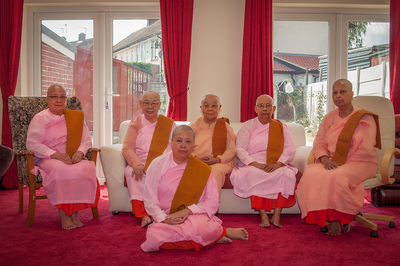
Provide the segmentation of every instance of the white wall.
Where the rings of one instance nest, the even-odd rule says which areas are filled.
[[[188,120],[193,122],[200,114],[200,103],[202,98],[205,94],[212,93],[219,96],[222,104],[222,110],[221,115],[229,118],[233,122],[240,122],[241,69],[243,36],[244,8],[245,0],[195,0],[192,31],[192,45],[190,71],[189,77],[190,85],[190,89],[188,93]]]

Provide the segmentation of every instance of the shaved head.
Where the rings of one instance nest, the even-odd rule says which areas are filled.
[[[174,136],[179,132],[183,131],[190,132],[193,137],[193,142],[195,138],[195,134],[191,127],[190,127],[187,125],[179,125],[181,126],[176,127],[173,132],[172,135],[172,139],[174,139]]]
[[[160,95],[155,91],[153,91],[149,90],[151,91],[146,91],[142,96],[141,101],[145,101],[143,100],[149,96],[153,96],[157,97],[158,101],[160,101]]]
[[[51,95],[56,88],[60,88],[66,93],[65,89],[60,85],[58,84],[54,84],[50,86],[47,90],[47,95]]]
[[[260,101],[265,100],[269,100],[272,106],[273,104],[273,99],[270,95],[264,94],[265,95],[261,95],[257,98],[256,103],[256,105],[258,105]]]
[[[213,94],[209,94],[205,95],[202,99],[201,104],[202,106],[205,100],[206,102],[206,99],[210,101],[216,101],[218,103],[218,107],[220,104],[220,100],[218,96]]]
[[[340,85],[344,86],[348,89],[350,90],[348,91],[352,91],[352,84],[349,80],[345,79],[340,79],[336,81],[335,81],[333,85],[333,86],[337,85],[341,84]]]

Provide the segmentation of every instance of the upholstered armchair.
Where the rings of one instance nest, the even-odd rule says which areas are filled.
[[[11,129],[13,146],[13,150],[16,157],[18,173],[19,191],[19,213],[23,214],[23,187],[24,185],[29,187],[29,201],[27,226],[32,226],[35,212],[36,199],[46,199],[46,195],[36,196],[36,190],[42,187],[42,178],[39,171],[35,177],[30,171],[34,168],[33,156],[33,152],[27,151],[26,145],[27,133],[29,124],[33,117],[39,112],[47,108],[46,97],[18,97],[10,96],[8,100],[9,102],[9,112]],[[66,108],[73,110],[82,110],[81,101],[76,97],[71,97],[67,99]],[[90,149],[86,155],[87,158],[96,163],[98,149]],[[93,216],[94,218],[98,218],[98,212],[97,208],[92,208]]]

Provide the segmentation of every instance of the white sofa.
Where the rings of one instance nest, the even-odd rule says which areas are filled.
[[[123,212],[131,212],[132,210],[128,189],[124,185],[124,170],[127,164],[122,154],[122,144],[102,146],[100,156],[107,185],[109,198],[109,210],[114,213]],[[255,212],[251,208],[250,199],[239,198],[233,194],[233,189],[222,189],[221,196],[221,201],[219,209],[219,213],[223,213],[227,214],[231,213],[240,214],[254,214]],[[306,140],[304,128],[300,124],[287,123],[287,124],[297,146],[297,151],[291,164],[298,168],[302,173],[307,163],[308,155],[312,148],[311,146],[306,146]],[[119,137],[121,143],[124,138],[130,121],[123,121],[120,126]],[[300,213],[297,203],[292,207],[283,209],[282,213],[291,214],[296,214]],[[230,123],[236,134],[243,123]],[[188,124],[188,122],[177,122],[177,124]]]

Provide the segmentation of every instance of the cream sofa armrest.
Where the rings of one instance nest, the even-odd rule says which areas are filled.
[[[124,172],[127,165],[126,161],[122,154],[122,144],[117,144],[111,145],[102,146],[101,149],[100,157],[104,172],[108,190],[109,200],[109,211],[123,211],[130,212],[132,211],[132,207],[130,202],[130,198],[128,190],[124,185]]]
[[[302,173],[304,173],[304,170],[307,165],[309,153],[312,151],[312,146],[301,146],[299,147],[298,147],[295,155],[293,160],[290,163],[294,166]]]

